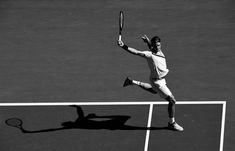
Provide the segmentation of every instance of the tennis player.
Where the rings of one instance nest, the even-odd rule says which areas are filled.
[[[130,47],[124,44],[123,40],[118,40],[118,45],[128,52],[132,54],[140,56],[146,59],[148,63],[148,65],[150,69],[150,83],[147,83],[131,79],[127,77],[123,85],[123,87],[129,86],[132,85],[136,85],[154,94],[159,94],[160,97],[163,98],[169,102],[168,107],[168,111],[169,119],[168,128],[172,130],[178,131],[182,131],[185,129],[175,122],[175,106],[176,100],[173,95],[172,93],[167,86],[165,78],[169,71],[166,64],[166,59],[162,51],[161,46],[161,41],[159,37],[157,36],[153,37],[150,42],[150,40],[145,34],[142,38],[145,43],[147,43],[149,50],[145,51],[140,51]]]

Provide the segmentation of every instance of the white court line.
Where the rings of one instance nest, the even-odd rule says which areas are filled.
[[[0,106],[55,106],[74,105],[150,105],[148,121],[148,127],[152,126],[151,125],[151,123],[152,115],[153,105],[165,105],[169,103],[165,101],[160,102],[154,101],[149,101],[147,102],[44,102],[26,103],[0,103]],[[226,110],[226,101],[177,101],[177,103],[176,104],[193,105],[193,104],[198,105],[196,104],[201,104],[205,105],[206,104],[210,105],[217,104],[222,104],[223,106],[222,116],[221,127],[220,146],[220,150],[218,151],[223,151],[224,137],[225,122]],[[150,130],[147,130],[146,135],[145,146],[145,150],[143,151],[147,151],[149,142]]]
[[[47,106],[62,105],[148,105],[152,104],[157,105],[164,105],[169,103],[165,101],[158,102],[156,101],[150,101],[152,102],[147,101],[149,102],[40,102],[22,103],[0,103],[0,106]],[[225,101],[177,101],[176,105],[177,104],[224,104]]]
[[[151,126],[152,115],[153,109],[153,104],[150,104],[149,110],[149,114],[148,119],[147,128],[150,128]],[[150,134],[150,129],[147,129],[146,133],[146,137],[145,142],[144,151],[148,151],[148,147]]]
[[[226,102],[223,102],[223,106],[222,117],[221,126],[221,130],[220,145],[220,151],[223,151],[224,140],[224,136],[225,124],[226,110]]]

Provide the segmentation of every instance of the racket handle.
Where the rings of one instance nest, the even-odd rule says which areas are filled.
[[[122,37],[119,33],[119,37],[118,40],[121,41],[121,37]]]

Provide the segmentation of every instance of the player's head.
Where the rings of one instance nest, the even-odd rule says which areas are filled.
[[[158,36],[154,36],[151,40],[152,48],[153,46],[153,51],[159,51],[157,50],[161,49],[161,40]]]
[[[157,36],[153,36],[155,37],[152,37],[151,41],[152,43],[155,42],[161,42],[161,39]]]

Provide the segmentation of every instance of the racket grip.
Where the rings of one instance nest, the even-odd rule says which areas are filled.
[[[118,40],[121,41],[121,37],[122,37],[119,33],[119,37]]]

